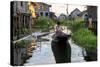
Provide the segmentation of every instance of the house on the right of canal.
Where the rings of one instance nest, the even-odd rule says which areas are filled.
[[[73,10],[68,17],[70,19],[74,19],[78,17],[78,15],[82,12],[77,8]]]
[[[89,16],[90,14],[92,18],[92,22],[93,28],[95,33],[97,34],[97,22],[98,24],[97,19],[97,6],[87,6],[87,12]]]

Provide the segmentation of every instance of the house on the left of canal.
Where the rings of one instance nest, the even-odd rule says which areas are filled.
[[[35,3],[39,5],[39,6],[38,10],[36,7],[35,10],[37,15],[40,16],[50,17],[50,9],[51,5],[41,2],[31,2],[33,5]]]
[[[29,2],[28,1],[11,1],[11,21],[13,22],[11,22],[13,25],[12,24],[13,28],[13,36],[15,40],[21,38],[26,32],[30,32],[29,29],[31,23],[32,25],[32,21],[33,19],[31,13],[29,9]],[[41,2],[30,2],[33,6],[40,6],[38,8],[34,8],[35,10],[36,17],[43,16],[47,17],[51,17],[50,13],[51,15],[50,9],[51,5]],[[24,29],[22,28],[25,28],[25,31],[23,32]]]

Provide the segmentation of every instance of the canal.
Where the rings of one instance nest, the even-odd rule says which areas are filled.
[[[25,66],[30,65],[37,65],[50,64],[55,64],[56,63],[54,57],[51,47],[51,45],[52,37],[53,33],[48,35],[41,37],[47,39],[50,41],[45,41],[37,42],[38,48],[35,49],[37,50],[33,50],[32,57],[31,57],[27,60],[26,61],[25,65],[24,63]],[[71,47],[71,63],[78,62],[85,62],[83,55],[83,53],[85,53],[85,51],[83,51],[83,49],[74,43],[71,38],[68,40]]]

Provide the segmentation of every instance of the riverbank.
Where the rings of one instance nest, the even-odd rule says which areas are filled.
[[[26,61],[28,59],[32,56],[33,51],[37,48],[41,46],[37,45],[37,42],[40,41],[48,41],[48,39],[41,38],[39,37],[45,36],[49,34],[49,32],[35,32],[33,33],[32,34],[17,40],[13,41],[13,47],[14,51],[13,49],[14,54],[14,58],[13,56],[14,60],[13,65],[23,65]],[[17,56],[18,56],[18,57],[17,58]]]
[[[96,61],[97,59],[97,37],[94,33],[94,32],[91,31],[93,30],[88,29],[85,25],[84,21],[80,19],[77,19],[73,21],[71,20],[64,20],[62,21],[63,25],[67,26],[72,32],[72,38],[76,44],[84,48],[85,48],[86,52],[87,52],[87,56],[85,56],[85,60],[88,61]]]
[[[50,64],[56,64],[54,57],[52,52],[51,47],[52,36],[54,33],[50,34],[47,35],[42,37],[42,38],[49,39],[49,40],[45,42],[46,41],[37,42],[37,45],[41,45],[41,47],[40,47],[35,50],[33,50],[32,57],[31,57],[25,61],[27,62],[23,64],[26,66],[33,65],[37,65]],[[78,62],[85,62],[84,57],[82,51],[83,53],[83,49],[74,43],[73,42],[70,38],[69,42],[71,47],[71,63]],[[69,34],[72,32],[69,30],[65,30],[67,29],[66,26],[64,31],[63,29],[64,32]]]

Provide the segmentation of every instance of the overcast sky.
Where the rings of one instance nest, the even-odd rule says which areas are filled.
[[[67,10],[67,4],[62,4],[56,3],[58,4],[54,3],[47,3],[51,5],[51,9],[49,9],[53,12],[55,12],[55,15],[59,16],[62,12],[63,13],[67,15],[66,8]],[[68,4],[68,13],[70,14],[73,10],[77,8],[81,11],[83,11],[87,9],[85,7],[87,6],[77,5]]]

